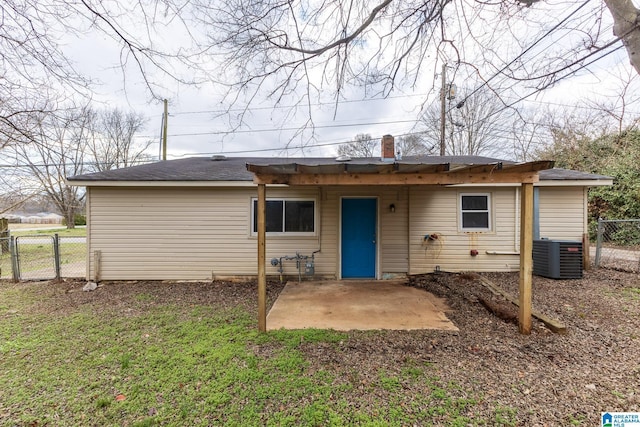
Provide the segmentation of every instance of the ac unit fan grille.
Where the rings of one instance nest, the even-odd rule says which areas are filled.
[[[540,276],[556,279],[567,279],[582,278],[582,273],[583,251],[582,242],[576,241],[563,241],[542,239],[533,241],[533,273]]]

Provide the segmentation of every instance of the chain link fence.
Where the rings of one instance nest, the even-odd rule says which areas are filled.
[[[640,273],[640,219],[616,220],[603,220],[598,220],[595,261],[594,263],[596,268],[607,268],[638,273]]]
[[[48,280],[64,278],[84,278],[86,274],[86,237],[61,237],[56,234],[51,236],[47,235],[29,235],[5,238],[0,238],[0,279],[27,280]]]
[[[8,237],[0,237],[0,279],[13,278],[12,257],[11,248],[10,250],[11,239]]]

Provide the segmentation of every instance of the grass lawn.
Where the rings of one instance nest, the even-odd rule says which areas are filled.
[[[204,297],[200,289],[187,296],[165,290],[169,285],[143,286],[132,284],[108,285],[91,293],[80,292],[81,283],[0,283],[0,425],[76,426],[227,425],[235,426],[282,425],[455,425],[515,425],[511,408],[498,408],[491,419],[473,417],[473,407],[481,397],[466,392],[454,383],[440,381],[436,367],[427,362],[408,358],[399,366],[367,372],[365,364],[309,364],[309,352],[342,346],[348,338],[347,334],[317,330],[258,333],[250,306],[212,302]],[[187,290],[200,286],[185,284]],[[216,290],[211,290],[211,298],[216,298]]]
[[[35,236],[33,235],[42,236],[42,235],[51,236],[57,234],[61,237],[86,237],[86,226],[77,227],[73,229],[68,229],[62,226],[58,228],[51,228],[35,229],[37,226],[34,225],[33,229],[28,229],[26,230],[19,228],[12,229],[10,226],[11,235],[16,237],[29,235],[30,236]]]

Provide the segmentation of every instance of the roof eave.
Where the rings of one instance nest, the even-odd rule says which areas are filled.
[[[220,180],[216,181],[179,181],[175,180],[157,181],[126,181],[104,180],[67,180],[67,184],[72,186],[89,187],[257,187],[252,181],[224,181]]]
[[[540,181],[534,184],[535,186],[546,187],[574,186],[592,187],[601,186],[613,186],[613,179],[604,179],[582,180],[545,180],[541,179]]]
[[[255,187],[258,185],[250,181],[105,181],[81,180],[75,181],[67,180],[67,184],[72,186],[87,187]],[[578,186],[586,187],[609,186],[613,185],[613,179],[598,179],[596,180],[541,180],[535,183],[534,186],[543,187],[555,187]],[[519,186],[519,183],[469,183],[465,184],[453,184],[448,186],[453,187],[479,187],[483,186],[502,187],[508,187]]]

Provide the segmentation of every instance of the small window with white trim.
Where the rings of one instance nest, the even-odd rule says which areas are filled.
[[[486,193],[466,193],[460,195],[460,229],[463,231],[473,232],[474,231],[491,231],[491,215],[490,206],[491,208],[490,194]]]
[[[267,234],[315,235],[315,200],[273,199],[266,199],[266,230]],[[252,222],[251,229],[253,235],[257,234],[257,198],[252,199]]]

